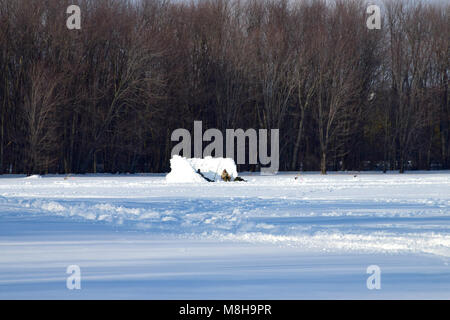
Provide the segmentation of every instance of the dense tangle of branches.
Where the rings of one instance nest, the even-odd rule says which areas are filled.
[[[0,173],[162,172],[168,169],[172,143],[169,136],[177,128],[192,129],[194,120],[202,120],[204,128],[280,129],[280,170],[354,170],[371,169],[390,170],[449,168],[449,129],[450,119],[448,82],[449,68],[450,5],[415,1],[386,1],[382,8],[382,26],[380,30],[369,30],[366,25],[368,3],[357,0],[340,1],[226,0],[195,1],[133,0],[0,0]],[[68,30],[66,8],[77,3],[81,9],[81,30]],[[239,170],[258,170],[255,166],[244,166]]]

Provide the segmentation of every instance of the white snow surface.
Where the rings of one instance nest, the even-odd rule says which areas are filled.
[[[174,155],[170,161],[171,172],[166,177],[166,181],[169,183],[200,183],[207,182],[196,172],[199,170],[206,177],[214,181],[220,181],[223,170],[226,170],[233,179],[238,176],[236,165],[233,159],[229,158],[213,158],[209,156],[202,158],[186,158],[176,155]]]
[[[399,173],[331,173],[324,176],[314,173],[301,174],[296,180],[296,173],[283,173],[273,176],[262,176],[248,173],[243,175],[248,183],[193,183],[192,178],[173,183],[164,175],[100,175],[42,176],[38,179],[21,176],[4,176],[0,178],[0,299],[104,299],[132,298],[145,299],[390,299],[450,299],[450,171]],[[66,267],[79,264],[82,274],[82,290],[66,289]],[[368,265],[378,265],[382,271],[381,290],[367,290]],[[181,169],[185,160],[174,166]],[[188,164],[195,174],[196,166]]]

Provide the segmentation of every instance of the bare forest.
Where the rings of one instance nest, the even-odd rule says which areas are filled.
[[[424,1],[384,1],[382,5],[382,28],[371,30],[366,26],[368,2],[356,0],[338,1],[228,0],[187,1],[140,0],[0,0],[0,173],[166,172],[172,147],[171,134],[177,127],[192,130],[194,121],[202,120],[204,129],[280,129],[280,170],[381,170],[450,169],[450,114],[448,80],[450,51],[450,4]],[[81,7],[81,30],[68,30],[66,7],[75,3]],[[259,170],[256,165],[240,165],[240,170]]]

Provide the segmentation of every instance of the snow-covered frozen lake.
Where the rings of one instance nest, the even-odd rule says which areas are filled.
[[[163,175],[91,175],[31,177],[7,176],[0,177],[0,299],[54,299],[128,299],[357,299],[426,298],[450,299],[450,172],[397,173],[331,173],[325,176],[314,173],[303,174],[295,181],[295,174],[279,174],[275,176],[243,175],[249,181],[234,183],[167,184]],[[81,290],[67,290],[66,285],[66,267],[77,264],[81,269]],[[381,290],[368,290],[366,268],[375,264],[381,268]]]

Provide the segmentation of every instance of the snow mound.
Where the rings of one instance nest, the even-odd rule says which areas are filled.
[[[206,182],[200,175],[196,173],[196,172],[189,162],[188,162],[186,158],[178,156],[174,156],[170,161],[171,171],[166,177],[166,181],[170,183],[192,183]]]
[[[224,169],[226,170],[230,176],[234,179],[238,176],[237,169],[236,165],[233,159],[229,158],[212,158],[210,155],[202,159],[196,158],[186,159],[194,169],[196,171],[199,169],[204,176],[212,180],[221,180],[221,175]]]
[[[238,175],[236,165],[233,159],[229,158],[213,158],[209,156],[203,159],[193,158],[189,159],[176,155],[170,160],[171,172],[166,177],[166,181],[170,183],[188,183],[207,182],[197,172],[198,169],[205,177],[215,181],[221,180],[221,175],[224,169],[234,180]]]
[[[41,176],[39,175],[31,175],[29,176],[28,176],[24,179],[41,179]]]

